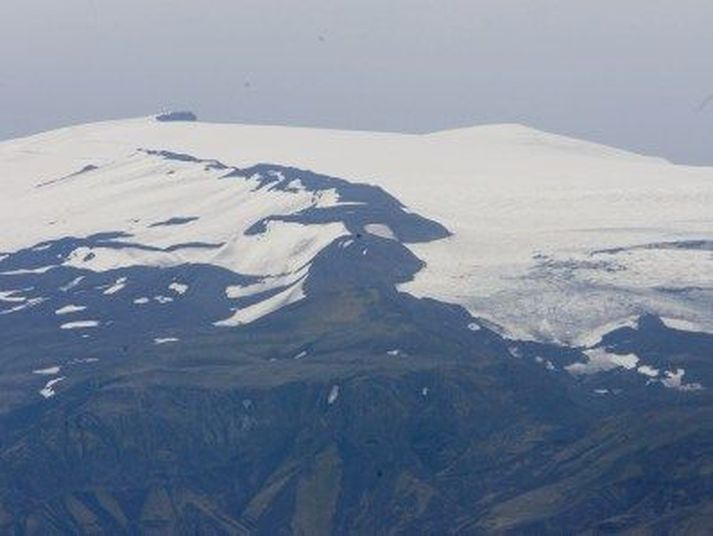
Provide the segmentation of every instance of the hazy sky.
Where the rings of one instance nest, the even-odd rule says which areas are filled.
[[[550,131],[594,140],[683,162],[713,164],[713,1],[707,0],[121,0],[0,0],[0,140],[72,123],[150,114],[163,108],[192,109],[204,120],[416,132],[495,122],[519,122]]]

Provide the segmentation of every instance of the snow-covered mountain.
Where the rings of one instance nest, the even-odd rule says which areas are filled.
[[[682,166],[515,125],[486,126],[420,135],[409,135],[201,123],[145,118],[72,127],[0,144],[0,175],[2,179],[0,252],[6,256],[25,248],[42,248],[54,240],[88,237],[102,233],[122,233],[122,248],[87,243],[42,266],[21,266],[14,270],[48,270],[61,265],[99,272],[128,267],[162,267],[196,263],[220,267],[245,277],[249,284],[232,285],[226,291],[230,297],[269,296],[223,320],[225,325],[253,320],[303,296],[301,285],[313,259],[330,244],[361,232],[402,242],[425,264],[411,280],[400,284],[401,291],[460,305],[509,336],[582,345],[597,342],[598,336],[645,313],[657,314],[676,326],[713,332],[713,256],[713,169]],[[424,235],[409,230],[409,213],[431,221],[448,231]],[[326,214],[359,211],[358,222]],[[291,167],[323,175],[305,182],[302,173]]]
[[[709,532],[713,441],[713,169],[684,167],[515,125],[479,127],[418,136],[199,123],[186,113],[73,127],[0,144],[0,504],[1,534],[574,534],[636,531],[653,534]]]

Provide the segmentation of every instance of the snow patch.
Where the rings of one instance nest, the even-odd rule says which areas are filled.
[[[94,363],[99,361],[99,358],[77,358],[70,360],[68,363],[69,365],[86,364]]]
[[[84,276],[78,276],[71,281],[67,284],[63,286],[62,286],[58,289],[63,292],[66,292],[77,286],[84,278]]]
[[[64,377],[60,377],[48,381],[45,385],[39,392],[40,395],[46,399],[53,397],[56,393],[54,386],[65,379]]]
[[[578,347],[589,348],[593,347],[599,343],[605,335],[618,329],[626,327],[636,329],[638,326],[639,315],[635,316],[632,316],[603,324],[593,329],[589,332],[578,337],[573,341],[573,345]]]
[[[680,318],[676,318],[662,317],[661,320],[665,326],[675,330],[693,332],[708,332],[704,327],[697,323],[692,321]]]
[[[68,330],[90,328],[99,327],[99,321],[93,320],[86,320],[84,321],[78,321],[65,323],[60,326],[61,329]]]
[[[184,294],[188,291],[189,287],[188,285],[177,282],[173,282],[167,287],[171,290],[180,295]]]
[[[180,339],[173,337],[165,337],[163,338],[154,338],[153,340],[155,344],[159,345],[163,344],[179,342]]]
[[[9,291],[0,291],[0,301],[12,303],[20,303],[24,302],[28,299],[23,296],[16,296],[22,290],[11,290]]]
[[[111,295],[119,292],[124,289],[126,285],[127,279],[126,277],[121,277],[115,281],[112,285],[103,292],[104,295]]]
[[[39,305],[47,300],[47,298],[38,297],[30,299],[21,304],[11,308],[0,311],[0,315],[5,315],[14,313],[22,311],[26,309],[35,307],[35,306]]]
[[[61,366],[53,366],[46,368],[42,369],[32,370],[33,374],[44,375],[54,375],[58,374],[61,369]]]
[[[593,374],[610,370],[617,368],[623,368],[627,370],[631,370],[635,368],[639,360],[637,356],[633,354],[627,354],[623,355],[611,353],[602,348],[595,348],[584,352],[588,359],[587,363],[575,363],[564,367],[567,371],[574,375],[589,374]]]
[[[637,371],[641,374],[651,378],[655,378],[660,374],[659,370],[654,368],[647,365],[642,365],[638,367]]]
[[[3,272],[0,272],[0,275],[24,275],[39,274],[43,274],[55,268],[56,268],[55,264],[50,266],[45,266],[37,268],[29,269],[20,269]]]
[[[54,311],[56,315],[65,315],[74,313],[86,310],[85,306],[69,304]]]
[[[384,224],[372,223],[364,226],[364,230],[370,234],[379,237],[392,240],[397,240],[396,236],[393,232],[390,227]]]
[[[283,291],[271,297],[242,309],[237,309],[231,317],[214,323],[215,326],[222,327],[233,327],[248,324],[290,304],[296,303],[304,298],[305,296],[302,286],[304,277],[295,284]]]
[[[690,383],[686,384],[682,382],[685,375],[685,369],[679,368],[674,372],[666,371],[666,377],[661,382],[665,387],[682,391],[698,391],[703,389],[703,386],[699,383]]]
[[[329,406],[335,403],[338,398],[340,390],[339,386],[337,385],[333,385],[329,393],[327,401]]]

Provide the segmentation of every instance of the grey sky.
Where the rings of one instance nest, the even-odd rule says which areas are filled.
[[[204,120],[416,132],[493,122],[514,122],[662,156],[681,162],[713,164],[713,99],[706,100],[713,92],[713,2],[705,0],[126,0],[1,0],[0,5],[0,140],[72,123],[150,114],[164,107],[193,109]]]

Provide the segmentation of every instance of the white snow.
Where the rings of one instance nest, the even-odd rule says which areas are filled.
[[[86,310],[85,306],[69,304],[58,309],[54,311],[56,315],[64,315],[79,312]]]
[[[695,391],[702,390],[703,386],[699,383],[684,383],[683,378],[685,375],[685,369],[679,368],[674,372],[666,371],[666,377],[661,382],[665,387],[683,391]]]
[[[29,299],[14,307],[0,311],[0,315],[5,315],[14,313],[22,311],[26,309],[32,308],[45,302],[47,298],[40,297],[36,298]]]
[[[712,238],[713,168],[683,166],[516,125],[494,125],[417,135],[411,135],[200,123],[163,123],[146,118],[81,125],[0,143],[0,174],[3,178],[3,194],[0,200],[0,226],[11,231],[0,235],[0,249],[4,253],[67,236],[88,236],[105,230],[132,233],[131,242],[160,249],[191,242],[223,243],[221,250],[180,248],[172,251],[151,251],[141,248],[84,248],[66,262],[71,266],[97,271],[143,265],[167,267],[196,262],[211,264],[283,285],[281,279],[307,267],[316,254],[338,237],[348,234],[341,224],[318,225],[272,222],[265,234],[247,235],[243,232],[262,218],[340,203],[333,193],[314,196],[295,180],[290,191],[255,190],[255,180],[217,180],[223,172],[190,162],[169,161],[137,151],[136,147],[171,150],[243,168],[263,161],[299,167],[349,180],[377,184],[411,211],[439,222],[454,234],[445,240],[407,245],[426,265],[413,280],[400,286],[400,290],[464,306],[472,314],[518,336],[571,342],[593,334],[600,326],[646,312],[688,321],[713,332],[713,310],[709,301],[688,299],[685,294],[653,292],[653,287],[712,287],[713,270],[710,252],[687,249],[645,249],[599,254],[598,250],[672,241]],[[181,213],[199,217],[189,225],[149,227],[143,222],[167,220]],[[37,183],[71,175],[91,161],[99,169],[38,188]]]
[[[368,224],[364,226],[365,231],[375,236],[392,240],[396,240],[396,237],[392,230],[387,225],[383,224]]]
[[[707,332],[706,328],[695,322],[690,320],[679,318],[665,318],[661,318],[662,322],[668,327],[674,329],[682,331],[697,332]],[[709,332],[713,333],[713,329]]]
[[[658,376],[659,374],[659,370],[654,368],[647,365],[640,365],[637,370],[639,373],[649,377],[654,378]]]
[[[338,398],[340,389],[338,385],[333,385],[329,393],[327,401],[329,405],[332,405],[337,399]]]
[[[622,368],[629,370],[635,369],[639,360],[637,356],[633,354],[627,354],[623,355],[611,353],[602,348],[595,348],[584,352],[588,359],[586,363],[576,363],[566,366],[565,369],[574,375],[585,374],[592,374],[618,368]]]
[[[572,341],[574,346],[589,348],[594,346],[600,342],[603,336],[613,331],[624,327],[637,328],[639,316],[632,316],[627,318],[618,320],[613,322],[609,322],[594,328],[589,333],[583,334]]]
[[[45,266],[37,268],[29,269],[20,269],[2,272],[0,272],[0,275],[22,275],[39,274],[43,274],[57,267],[53,265],[51,266]]]
[[[163,338],[154,338],[154,343],[158,345],[163,344],[178,342],[179,342],[179,339],[174,337],[165,337]]]
[[[126,277],[121,277],[115,281],[112,285],[103,292],[104,295],[111,295],[119,292],[124,289],[126,285],[127,279]]]
[[[178,294],[181,295],[185,294],[188,291],[189,287],[188,285],[177,282],[172,282],[169,286],[168,288]]]
[[[72,281],[65,285],[61,287],[60,286],[60,291],[65,292],[66,292],[77,286],[84,278],[84,276],[79,276],[75,278]]]
[[[42,369],[34,370],[33,369],[33,374],[44,375],[54,375],[58,374],[62,367],[58,366],[52,366],[50,367]]]
[[[39,392],[40,395],[47,399],[53,397],[56,393],[54,389],[54,385],[55,385],[66,378],[60,377],[48,381],[45,385]]]
[[[11,290],[9,291],[0,291],[0,301],[4,302],[15,303],[21,303],[26,301],[27,299],[26,297],[16,295],[22,290]]]
[[[85,320],[83,321],[77,321],[65,323],[60,326],[61,329],[69,330],[78,329],[91,328],[99,326],[99,322],[95,320]]]
[[[301,278],[298,282],[271,297],[257,303],[241,309],[237,309],[231,317],[214,323],[215,326],[224,327],[232,327],[250,323],[262,317],[287,305],[298,302],[305,297],[302,286],[303,280]]]
[[[97,362],[99,361],[99,358],[76,358],[71,360],[68,364],[72,365],[81,364],[87,364]]]

